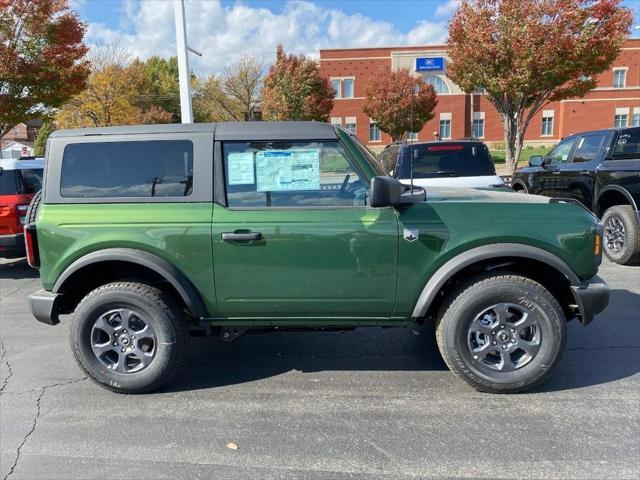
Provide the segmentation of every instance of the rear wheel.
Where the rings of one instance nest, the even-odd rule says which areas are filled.
[[[607,209],[602,219],[604,229],[603,236],[604,250],[608,258],[613,262],[626,265],[637,263],[640,259],[640,230],[638,222],[637,214],[630,205],[618,205]]]
[[[563,351],[566,337],[566,321],[559,303],[542,285],[525,277],[503,273],[491,273],[473,279],[462,285],[448,297],[437,320],[436,337],[441,354],[451,370],[479,391],[494,393],[516,393],[532,388],[545,380],[559,360]]]
[[[183,361],[185,340],[185,327],[178,308],[171,298],[155,287],[133,282],[116,282],[99,287],[88,294],[80,303],[74,314],[71,330],[71,345],[78,364],[99,385],[120,393],[143,393],[156,389],[170,380]]]

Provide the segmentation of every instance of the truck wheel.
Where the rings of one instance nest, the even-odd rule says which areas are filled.
[[[185,332],[184,322],[180,315],[180,310],[168,296],[155,287],[135,282],[117,282],[104,285],[86,295],[75,311],[71,327],[71,346],[78,364],[96,383],[110,390],[120,393],[142,393],[154,390],[169,381],[175,372],[182,364],[184,354]]]
[[[626,265],[637,263],[640,259],[640,233],[638,223],[637,215],[633,208],[629,205],[617,205],[606,210],[602,219],[604,227],[604,250],[608,258],[615,263]]]
[[[446,363],[453,372],[479,391],[493,393],[516,393],[532,388],[545,380],[559,360],[563,351],[566,339],[566,320],[556,299],[540,284],[530,279],[513,274],[492,272],[472,279],[462,285],[447,298],[437,320],[436,336],[439,349]]]

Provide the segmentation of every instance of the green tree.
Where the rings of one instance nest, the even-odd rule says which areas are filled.
[[[512,172],[516,168],[526,131],[533,117],[550,102],[584,95],[596,85],[596,75],[608,69],[618,54],[631,25],[633,16],[629,10],[620,6],[620,0],[462,0],[449,26],[449,55],[452,61],[447,70],[448,76],[466,92],[483,89],[486,97],[498,111],[503,123],[507,165]]]
[[[0,138],[16,124],[31,118],[44,116],[84,89],[90,66],[85,58],[87,47],[82,43],[86,27],[69,7],[67,0],[0,0]]]
[[[224,90],[221,77],[210,75],[204,79],[196,79],[194,83],[193,96],[193,100],[194,118],[196,122],[242,121],[245,119],[244,108],[241,102],[228,95]]]
[[[135,99],[136,103],[145,111],[154,105],[171,114],[173,122],[180,122],[181,118],[180,109],[179,78],[177,57],[173,56],[167,59],[164,59],[157,56],[152,56],[143,63],[143,70],[148,83],[145,89],[136,94]]]
[[[276,53],[276,61],[269,69],[268,73],[264,79],[264,86],[262,91],[263,103],[263,116],[265,120],[309,120],[326,121],[333,107],[334,99],[334,93],[327,78],[321,76],[318,62],[303,55],[287,55],[280,44]]]
[[[52,124],[49,120],[45,120],[43,124],[39,130],[34,143],[34,155],[39,156],[45,156],[46,144],[47,140],[50,134],[54,129]]]

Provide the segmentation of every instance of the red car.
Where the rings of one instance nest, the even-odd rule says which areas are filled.
[[[25,256],[23,226],[28,207],[33,195],[41,189],[44,163],[44,158],[25,157],[18,159],[0,159],[0,258],[15,258]]]

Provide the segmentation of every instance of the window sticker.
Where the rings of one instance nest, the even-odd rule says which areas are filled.
[[[303,190],[320,190],[320,149],[292,149],[290,150],[273,150],[261,151],[256,154],[256,188],[257,192]]]
[[[240,185],[255,184],[254,166],[254,156],[253,152],[236,152],[232,153],[229,153],[227,162],[228,170],[228,185]]]

